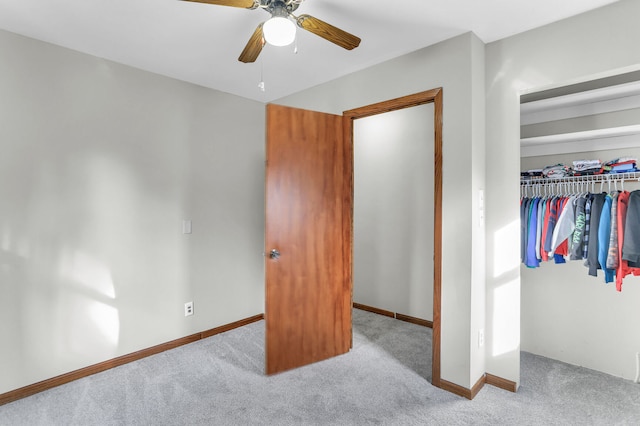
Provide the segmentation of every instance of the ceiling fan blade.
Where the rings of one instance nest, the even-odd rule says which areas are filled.
[[[238,59],[240,61],[244,63],[250,63],[255,61],[261,52],[264,45],[263,32],[262,28],[263,24],[261,23],[256,29],[243,50]]]
[[[360,38],[340,29],[312,16],[304,14],[299,16],[297,19],[297,24],[302,28],[348,50],[352,50],[360,44],[361,40]]]
[[[182,0],[185,1],[196,2],[217,5],[234,7],[252,9],[256,8],[260,4],[258,3],[257,5],[255,0]]]

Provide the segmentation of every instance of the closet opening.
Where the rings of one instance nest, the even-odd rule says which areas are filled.
[[[637,169],[640,151],[640,71],[632,71],[521,95],[521,160],[521,344],[522,351],[585,367],[631,380],[637,375],[636,366],[640,338],[635,329],[640,317],[636,302],[640,296],[640,277],[617,268],[626,253],[610,251],[614,217],[620,194],[640,190],[640,174]],[[567,205],[572,209],[564,214],[572,219],[563,233],[558,232],[558,217]],[[629,221],[628,216],[624,219],[627,228],[640,228],[640,221]],[[539,226],[531,227],[534,203]],[[563,206],[558,211],[558,200],[565,200]]]
[[[353,161],[353,236],[352,241],[353,263],[353,307],[420,325],[425,329],[409,328],[410,334],[377,340],[389,353],[402,361],[403,355],[392,340],[402,338],[417,353],[424,352],[424,357],[415,361],[404,360],[410,368],[438,387],[440,382],[440,307],[441,175],[441,89],[345,112],[347,131],[351,138]],[[366,313],[359,315],[354,311],[354,331],[357,332],[357,321],[367,321]]]

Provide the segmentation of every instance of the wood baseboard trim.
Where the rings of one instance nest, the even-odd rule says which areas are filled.
[[[440,388],[444,390],[465,398],[471,400],[473,400],[483,387],[486,382],[486,375],[482,375],[470,390],[464,387],[442,379],[440,381]]]
[[[493,386],[503,389],[507,391],[515,393],[517,390],[517,384],[514,382],[494,375],[487,373],[486,376],[486,383]]]
[[[476,383],[471,389],[471,400],[475,398],[480,391],[484,386],[486,382],[486,374],[485,374],[480,377]]]
[[[395,314],[393,312],[373,307],[370,306],[357,303],[353,302],[353,307],[357,309],[363,310],[381,315],[387,316],[388,317],[395,318]]]
[[[428,320],[423,319],[402,314],[398,313],[395,314],[396,319],[407,322],[411,323],[430,328],[433,328],[433,322]]]
[[[228,324],[224,325],[208,330],[204,331],[200,333],[202,339],[206,338],[228,331],[259,321],[264,319],[264,314],[261,314],[250,317]]]
[[[264,319],[264,314],[260,314],[248,318],[208,330],[177,339],[99,363],[76,370],[20,388],[15,390],[0,394],[0,406],[35,394],[54,387],[116,367],[153,355],[185,345],[218,334]]]
[[[433,328],[433,322],[431,321],[403,314],[393,312],[370,306],[357,303],[353,302],[353,308],[359,309],[393,318],[403,321],[423,326],[430,328]]]

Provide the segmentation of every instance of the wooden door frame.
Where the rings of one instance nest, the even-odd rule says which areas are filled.
[[[442,260],[442,138],[443,92],[442,87],[342,112],[345,147],[345,183],[348,187],[345,203],[345,209],[346,219],[343,223],[343,231],[345,236],[346,246],[345,278],[351,287],[351,293],[353,296],[353,221],[354,155],[353,122],[356,119],[430,103],[434,103],[434,242],[433,310],[432,365],[432,384],[441,388],[441,282]]]

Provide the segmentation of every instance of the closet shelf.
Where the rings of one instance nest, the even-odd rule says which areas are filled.
[[[520,139],[521,147],[542,144],[549,144],[565,142],[578,142],[595,139],[604,140],[611,138],[626,136],[636,136],[640,135],[640,125],[629,125],[625,126],[613,127],[608,128],[571,132],[569,133],[555,134],[525,138]]]
[[[595,183],[622,182],[635,181],[640,182],[640,171],[636,172],[616,173],[595,175],[575,176],[556,178],[533,177],[521,178],[520,186],[551,185],[567,183]]]

